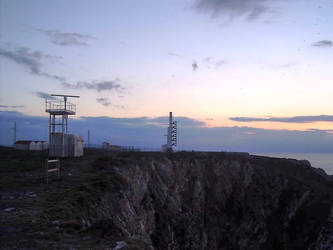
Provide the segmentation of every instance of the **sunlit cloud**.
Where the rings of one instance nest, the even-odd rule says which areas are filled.
[[[333,122],[333,116],[329,115],[320,115],[318,116],[304,116],[284,117],[270,117],[266,118],[246,117],[230,117],[229,119],[233,121],[240,122],[272,122],[291,123],[302,123],[321,122]]]

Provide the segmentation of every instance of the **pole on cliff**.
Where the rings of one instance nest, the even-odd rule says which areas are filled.
[[[14,123],[14,127],[12,128],[13,130],[13,141],[14,139],[13,145],[14,145],[17,139],[17,131],[16,120]]]
[[[88,130],[88,144],[87,146],[89,149],[90,145],[90,130]]]

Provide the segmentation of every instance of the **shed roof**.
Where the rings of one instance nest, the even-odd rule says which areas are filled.
[[[47,141],[42,141],[34,140],[36,141],[28,140],[19,140],[17,141],[13,144],[18,144],[27,145],[31,144],[33,142],[38,143],[39,142],[44,143]]]
[[[29,140],[20,140],[18,141],[17,141],[13,144],[19,144],[28,145],[33,141]]]

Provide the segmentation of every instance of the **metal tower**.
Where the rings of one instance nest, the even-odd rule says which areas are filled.
[[[53,156],[59,156],[63,157],[67,155],[65,151],[66,147],[66,137],[68,130],[68,115],[76,115],[76,105],[71,103],[67,101],[67,98],[79,98],[79,96],[65,95],[61,95],[51,94],[51,96],[59,97],[63,97],[63,100],[58,99],[54,100],[55,99],[49,100],[45,100],[46,109],[45,110],[49,115],[49,154]]]
[[[170,112],[169,115],[169,124],[167,134],[167,143],[164,145],[162,145],[162,150],[165,151],[172,151],[172,147],[177,146],[177,121],[173,121],[172,112]]]

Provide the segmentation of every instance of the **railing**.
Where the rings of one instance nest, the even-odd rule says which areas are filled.
[[[50,101],[46,100],[45,105],[46,103],[46,112],[52,111],[55,112],[59,111],[60,112],[66,112],[75,113],[76,111],[76,105],[69,102],[66,102],[66,107],[64,101]]]

